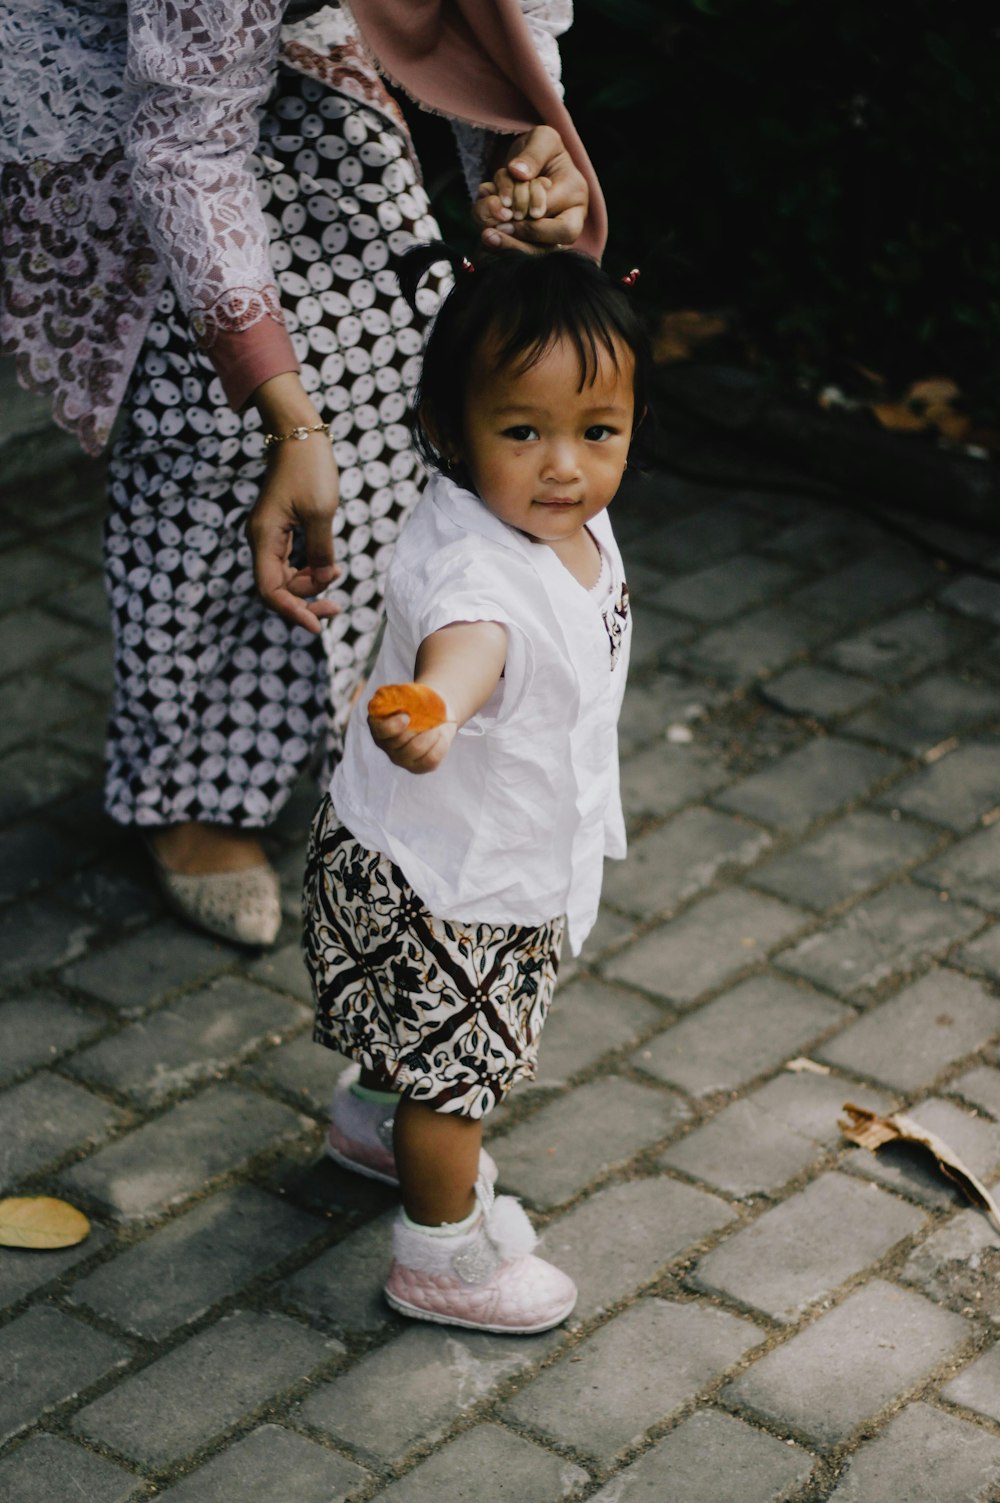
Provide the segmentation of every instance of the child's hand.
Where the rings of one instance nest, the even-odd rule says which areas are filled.
[[[506,234],[514,233],[515,225],[526,220],[533,221],[544,219],[548,211],[548,197],[552,184],[548,177],[540,176],[526,182],[514,179],[505,168],[499,168],[493,180],[480,183],[475,206],[475,218],[482,230],[493,229]]]
[[[387,685],[377,690],[369,704],[368,724],[374,741],[394,764],[414,774],[433,772],[445,758],[457,731],[457,723],[449,717],[443,700],[424,684]]]

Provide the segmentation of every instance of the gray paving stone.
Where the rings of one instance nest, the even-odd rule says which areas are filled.
[[[26,896],[41,887],[51,885],[80,861],[86,859],[87,851],[40,821],[27,821],[0,832],[0,901],[7,902]]]
[[[96,1312],[132,1333],[159,1341],[178,1328],[203,1316],[215,1303],[238,1294],[246,1285],[325,1232],[324,1222],[248,1184],[211,1196],[188,1212],[75,1283],[69,1291],[69,1300]]]
[[[961,833],[974,829],[983,816],[1000,805],[1000,744],[975,742],[957,748],[896,786],[880,798],[880,802]]]
[[[0,1094],[0,1185],[7,1188],[57,1162],[77,1150],[81,1152],[108,1135],[123,1119],[121,1112],[90,1092],[46,1070]]]
[[[61,661],[58,668],[59,677],[64,678],[106,701],[110,700],[114,687],[113,654],[110,641],[101,640],[73,653]]]
[[[41,1434],[32,1437],[0,1462],[0,1495],[10,1503],[52,1503],[58,1499],[72,1499],[74,1503],[131,1503],[147,1494],[143,1481],[126,1470],[54,1435]]]
[[[936,968],[866,1014],[817,1050],[818,1058],[906,1093],[931,1083],[958,1060],[977,1051],[1000,1032],[1000,1001],[980,983],[948,969]]]
[[[818,738],[715,796],[715,804],[785,831],[800,832],[817,819],[832,813],[843,805],[866,796],[876,784],[893,774],[901,765],[898,759],[885,753],[830,736]]]
[[[0,557],[0,597],[3,601],[5,610],[10,611],[18,607],[36,605],[53,591],[53,563],[48,550],[30,544],[21,548],[6,549]],[[62,560],[59,567],[59,581],[68,590],[88,572],[87,566],[79,560]]]
[[[343,1375],[317,1389],[303,1403],[295,1416],[307,1426],[349,1446],[361,1457],[385,1464],[398,1463],[416,1444],[429,1445],[441,1439],[459,1417],[508,1378],[536,1365],[564,1340],[563,1332],[553,1332],[531,1339],[409,1324],[400,1336],[368,1355]]]
[[[796,666],[763,684],[759,692],[766,701],[791,714],[810,717],[822,722],[835,720],[858,710],[880,695],[880,688],[868,680],[815,664]]]
[[[632,1306],[527,1385],[504,1406],[505,1413],[549,1439],[604,1460],[641,1441],[646,1431],[688,1402],[763,1339],[765,1335],[750,1322],[715,1308],[651,1298]]]
[[[440,1503],[443,1498],[452,1503],[556,1503],[575,1494],[590,1479],[583,1469],[496,1425],[483,1423],[466,1432],[377,1495],[381,1503]]]
[[[740,553],[768,531],[767,523],[746,509],[726,502],[711,506],[703,502],[693,513],[679,520],[673,520],[643,534],[641,541],[643,559],[649,564],[664,572],[677,573],[692,571],[736,553]]]
[[[676,666],[690,673],[701,674],[733,686],[747,684],[758,678],[777,672],[823,640],[829,633],[829,628],[792,603],[768,606],[740,617],[738,621],[705,632],[689,644],[673,648],[668,659]]]
[[[987,975],[993,980],[1000,981],[1000,924],[995,924],[988,928],[957,952],[955,959],[963,968]]]
[[[140,1464],[160,1469],[188,1455],[253,1414],[282,1391],[291,1388],[344,1353],[342,1344],[279,1314],[241,1311],[218,1322],[131,1376],[81,1410],[71,1421],[74,1431]]]
[[[934,612],[921,605],[880,622],[834,644],[823,653],[824,658],[846,672],[866,675],[888,683],[900,682],[967,650],[979,638],[975,628],[942,612]]]
[[[109,1241],[108,1235],[102,1228],[93,1226],[85,1241],[72,1248],[48,1251],[42,1256],[35,1250],[4,1248],[0,1261],[0,1310],[6,1309],[27,1296],[61,1280],[65,1274],[81,1264],[93,1260],[103,1252]]]
[[[891,819],[867,809],[849,813],[775,858],[763,861],[748,879],[754,887],[821,912],[878,885],[922,859],[939,838],[934,833],[916,825]]]
[[[666,824],[631,842],[627,861],[610,864],[604,881],[603,900],[637,917],[647,918],[668,912],[707,889],[722,873],[752,864],[773,842],[766,832],[701,806],[682,812]]]
[[[576,1282],[580,1296],[572,1320],[587,1320],[653,1281],[665,1266],[734,1219],[732,1208],[715,1196],[664,1177],[640,1179],[609,1186],[547,1226],[541,1242],[540,1254],[564,1269]]]
[[[50,898],[44,897],[15,904],[7,908],[0,919],[0,986],[22,983],[35,974],[46,972],[83,954],[95,931],[94,925]]]
[[[931,564],[913,550],[897,546],[880,548],[794,593],[792,600],[798,607],[845,630],[867,619],[897,609],[937,584],[939,577]]]
[[[941,855],[917,870],[916,879],[948,893],[953,898],[974,903],[993,913],[1000,912],[1000,822],[960,840]]]
[[[972,1333],[967,1323],[908,1290],[875,1279],[854,1292],[842,1304],[762,1358],[723,1391],[723,1398],[799,1433],[821,1447],[836,1445],[962,1347]],[[859,1361],[859,1352],[871,1353],[872,1361]]]
[[[696,1129],[667,1150],[658,1162],[735,1196],[741,1197],[774,1191],[801,1172],[819,1156],[820,1148],[816,1142],[794,1131],[761,1109],[751,1100],[734,1102],[706,1124]]]
[[[851,996],[914,969],[929,959],[942,957],[956,942],[969,935],[982,921],[976,910],[956,901],[945,904],[920,887],[899,884],[858,905],[839,920],[809,936],[776,958],[775,965],[842,996]]]
[[[671,578],[650,596],[650,603],[692,617],[701,622],[717,622],[727,619],[786,591],[801,580],[801,573],[786,562],[742,552],[736,557],[679,578]]]
[[[137,863],[130,863],[126,851],[122,850],[111,860],[75,873],[54,890],[60,900],[96,919],[100,924],[112,930],[123,930],[147,924],[163,917],[163,900],[145,874],[140,872]]]
[[[650,820],[664,818],[719,787],[726,781],[726,772],[717,756],[694,744],[672,744],[661,738],[623,763],[621,770],[621,791],[626,820],[631,830]]]
[[[851,1459],[843,1479],[832,1495],[829,1503],[872,1503],[876,1499],[904,1500],[908,1503],[979,1503],[991,1496],[1000,1476],[1000,1440],[977,1427],[927,1404],[917,1403],[908,1406],[877,1438],[864,1444]]]
[[[804,986],[791,984],[778,977],[763,975],[748,980],[684,1018],[643,1046],[631,1058],[636,1067],[695,1096],[705,1096],[721,1090],[732,1090],[797,1055],[824,1034],[853,1015],[849,1010]]]
[[[912,1250],[903,1268],[902,1279],[915,1285],[927,1296],[957,1313],[974,1314],[1000,1325],[1000,1235],[980,1209],[970,1208],[954,1216]]]
[[[93,639],[88,631],[78,625],[59,619],[43,609],[32,606],[0,619],[0,676],[5,677],[16,672],[28,672],[59,659],[91,643]]]
[[[61,748],[36,746],[12,752],[0,760],[0,823],[27,817],[86,785],[93,778],[95,769],[88,759]]]
[[[635,680],[626,688],[619,730],[619,749],[623,761],[643,747],[663,739],[669,726],[676,724],[694,724],[725,698],[723,692],[695,679],[662,670]]]
[[[948,1400],[993,1420],[1000,1421],[1000,1350],[995,1345],[949,1382],[942,1391],[942,1396]],[[997,1455],[997,1470],[1000,1470],[1000,1455]],[[1000,1441],[996,1451],[1000,1454]]]
[[[828,1172],[727,1240],[700,1261],[690,1280],[696,1288],[724,1294],[746,1306],[760,1310],[783,1322],[792,1321],[863,1269],[880,1261],[898,1241],[915,1234],[926,1222],[923,1214],[893,1197],[839,1174]]]
[[[292,996],[303,1002],[311,1005],[313,1001],[312,988],[303,958],[301,944],[297,941],[264,955],[251,966],[249,972],[251,976]],[[297,891],[295,901],[300,904],[300,895]]]
[[[288,1308],[327,1325],[341,1333],[371,1333],[398,1322],[383,1298],[383,1288],[391,1263],[393,1210],[368,1223],[320,1255],[278,1286],[278,1294]]]
[[[551,1208],[576,1194],[597,1177],[625,1163],[653,1143],[669,1135],[689,1114],[689,1110],[676,1094],[652,1090],[612,1074],[586,1084],[546,1106],[491,1145],[500,1163],[500,1184],[542,1208]],[[595,1134],[587,1126],[600,1121],[601,1131]]]
[[[105,1021],[53,994],[35,992],[0,1004],[0,1084],[6,1085],[31,1070],[54,1062],[107,1026]]]
[[[688,641],[693,636],[695,629],[690,621],[682,617],[672,616],[657,608],[648,606],[648,600],[642,611],[635,614],[630,651],[630,672],[636,672],[642,669],[660,666],[666,662],[669,648]]]
[[[241,1072],[248,1077],[278,1090],[292,1099],[302,1109],[326,1119],[333,1087],[337,1079],[350,1062],[347,1058],[313,1040],[309,1031],[264,1052]]]
[[[91,715],[92,703],[90,696],[78,687],[65,683],[55,675],[35,674],[7,680],[4,685],[4,717],[0,724],[0,751],[5,752],[33,739],[47,737],[58,728]]]
[[[233,964],[234,954],[228,947],[173,920],[164,920],[90,955],[62,971],[62,979],[68,986],[79,989],[115,1007],[126,1016],[140,1013],[168,993],[209,978],[213,974]]]
[[[281,1498],[296,1503],[343,1503],[371,1478],[361,1467],[315,1443],[274,1424],[265,1424],[226,1449],[178,1483],[158,1495],[167,1503],[274,1503]]]
[[[765,539],[760,545],[761,551],[796,561],[804,559],[822,560],[827,568],[832,568],[856,559],[859,549],[885,547],[885,533],[855,514],[836,509],[818,508],[801,520],[796,518],[785,528]]]
[[[63,1174],[66,1192],[80,1193],[103,1204],[114,1216],[126,1220],[149,1217],[177,1205],[225,1173],[243,1168],[253,1157],[301,1133],[305,1124],[295,1113],[261,1095],[221,1083],[176,1106],[162,1116],[138,1128]]]
[[[942,604],[964,615],[988,622],[993,625],[1000,625],[1000,586],[995,581],[972,575],[963,575],[946,586],[940,593],[939,598]]]
[[[841,1146],[842,1136],[838,1123],[844,1103],[848,1100],[863,1108],[884,1114],[894,1108],[890,1097],[832,1074],[826,1076],[805,1071],[783,1073],[746,1098],[755,1108],[800,1135],[828,1148]]]
[[[691,909],[650,932],[603,964],[605,974],[666,999],[681,1007],[692,1004],[703,993],[737,977],[739,973],[764,959],[768,952],[805,925],[805,915],[785,904],[738,888],[707,897]]]
[[[936,674],[850,719],[843,728],[854,734],[913,755],[921,754],[950,737],[993,724],[1000,720],[1000,690],[996,686],[967,683],[952,675]]]
[[[48,607],[61,617],[66,617],[98,632],[106,632],[108,624],[108,605],[102,579],[99,575],[93,575],[48,601]]]
[[[277,1039],[281,1033],[306,1023],[310,1015],[305,1008],[241,977],[224,977],[176,1000],[76,1055],[66,1068],[89,1082],[124,1093],[146,1108],[156,1106],[174,1093],[205,1081],[236,1065],[268,1038]]]
[[[859,1149],[845,1161],[845,1168],[913,1196],[925,1204],[941,1208],[967,1204],[964,1196],[947,1176],[938,1170],[929,1151],[914,1145],[888,1143],[874,1153]],[[944,1140],[976,1176],[989,1184],[1000,1168],[1000,1127],[991,1121],[970,1115],[948,1101],[932,1098],[905,1114]]]
[[[806,1480],[815,1463],[810,1455],[719,1411],[702,1409],[691,1416],[630,1467],[619,1473],[593,1497],[592,1503],[667,1503],[725,1503],[720,1494],[721,1479],[738,1479],[738,1503],[783,1503],[792,1488]]]
[[[950,1092],[960,1095],[974,1106],[988,1113],[996,1120],[1000,1120],[1000,1070],[986,1066],[977,1066],[951,1083],[948,1088]]]
[[[84,1391],[117,1367],[125,1365],[132,1355],[127,1343],[96,1330],[50,1306],[40,1305],[26,1311],[3,1328],[3,1363],[5,1374],[16,1375],[16,1382],[6,1382],[0,1390],[0,1444],[39,1419],[60,1404]]]
[[[536,1084],[543,1087],[563,1084],[610,1052],[631,1045],[644,1033],[663,1021],[664,1015],[660,1008],[641,997],[593,978],[581,977],[557,989],[542,1037]]]

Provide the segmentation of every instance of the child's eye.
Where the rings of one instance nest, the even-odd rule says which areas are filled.
[[[537,430],[529,425],[515,425],[503,431],[503,436],[519,442],[525,442],[533,439],[537,439],[538,435]]]
[[[603,442],[615,435],[616,430],[607,425],[600,424],[598,425],[593,425],[586,430],[585,436],[588,441]]]

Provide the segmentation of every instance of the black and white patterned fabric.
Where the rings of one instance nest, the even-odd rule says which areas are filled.
[[[209,361],[194,345],[171,290],[163,292],[131,381],[124,421],[110,460],[111,511],[106,524],[106,576],[115,637],[116,685],[109,729],[106,806],[119,823],[152,826],[192,820],[252,828],[270,825],[305,766],[330,761],[380,625],[384,574],[403,518],[416,500],[423,475],[405,424],[425,327],[444,286],[429,279],[419,315],[397,293],[390,255],[438,234],[405,137],[387,117],[284,67],[262,119],[257,169],[275,271],[306,388],[333,432],[342,496],[334,527],[337,558],[345,571],[329,593],[343,608],[318,639],[267,611],[256,594],[244,528],[266,468],[259,416],[231,412]]]
[[[561,916],[539,927],[445,920],[432,914],[388,856],[367,850],[338,820],[329,796],[322,800],[314,820],[307,858],[303,897],[304,953],[316,1000],[314,1039],[389,1079],[400,1092],[440,1111],[478,1119],[493,1109],[519,1079],[534,1077],[540,1036],[554,990],[565,924]]]

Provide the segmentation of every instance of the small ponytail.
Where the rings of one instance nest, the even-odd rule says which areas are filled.
[[[441,241],[417,243],[412,248],[399,257],[394,268],[401,293],[412,310],[419,311],[415,300],[421,284],[432,266],[441,262],[448,262],[456,274],[472,266],[462,252]]]

